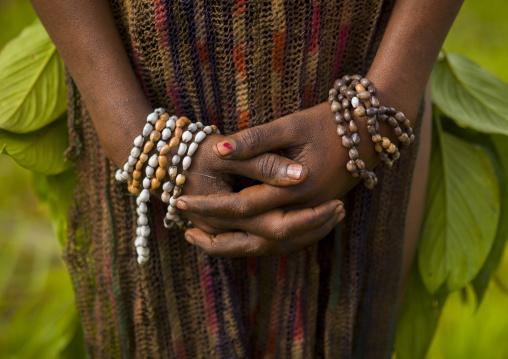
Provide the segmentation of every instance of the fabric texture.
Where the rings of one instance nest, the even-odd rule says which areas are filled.
[[[114,182],[115,167],[104,155],[85,105],[69,75],[68,80],[69,101],[70,157],[74,160],[77,179],[70,219],[70,237],[65,249],[64,258],[72,276],[89,355],[98,358],[389,358],[392,350],[395,314],[402,258],[404,222],[417,147],[401,150],[401,158],[391,170],[381,165],[376,170],[380,182],[372,192],[358,185],[345,198],[347,215],[342,225],[317,244],[282,257],[238,258],[214,258],[187,243],[179,231],[169,232],[163,227],[164,205],[153,197],[149,203],[151,234],[149,241],[150,261],[142,267],[137,264],[133,242],[135,234],[135,198],[127,193],[126,185]],[[168,112],[216,125],[226,135],[279,118],[325,101],[335,79],[345,74],[366,74],[378,46],[393,6],[393,1],[373,0],[309,0],[305,1],[111,0],[111,6],[122,38],[144,92],[154,107],[164,106]]]

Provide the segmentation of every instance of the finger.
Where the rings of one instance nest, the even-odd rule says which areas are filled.
[[[304,181],[308,174],[308,170],[300,164],[287,158],[271,153],[264,153],[253,158],[241,161],[223,161],[224,167],[223,172],[244,176],[275,186],[288,186],[298,184]]]
[[[244,218],[249,217],[292,203],[300,193],[298,193],[291,187],[276,187],[266,184],[262,184],[248,187],[237,193],[215,194],[204,196],[180,196],[177,202],[177,207],[182,210],[187,211],[205,216],[231,218]]]
[[[335,214],[324,223],[314,230],[281,242],[267,239],[267,238],[248,232],[243,231],[223,233],[215,236],[206,233],[198,229],[192,229],[187,231],[185,235],[186,240],[190,243],[197,246],[212,256],[229,257],[239,257],[269,255],[283,255],[312,244],[321,239],[332,230],[334,226],[344,218],[345,214],[343,209],[339,213]]]
[[[288,147],[294,144],[296,137],[292,126],[287,126],[286,119],[280,119],[270,123],[246,129],[235,134],[228,136],[226,140],[216,143],[214,147],[214,151],[217,156],[226,159],[247,159],[263,153],[269,152]]]

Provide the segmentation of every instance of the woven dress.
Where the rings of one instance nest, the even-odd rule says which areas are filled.
[[[115,181],[115,165],[105,157],[89,115],[72,78],[68,75],[70,151],[77,177],[70,217],[70,231],[64,257],[73,280],[77,303],[85,332],[88,354],[94,358],[389,358],[392,352],[397,298],[402,259],[404,225],[416,147],[402,150],[400,159],[393,168],[377,167],[379,183],[372,192],[358,185],[345,198],[347,215],[343,223],[319,243],[281,257],[237,258],[218,258],[210,256],[185,241],[182,232],[165,230],[162,219],[165,211],[163,203],[153,197],[149,203],[151,234],[149,239],[150,261],[141,267],[137,264],[134,242],[136,221],[135,198],[128,194],[126,185]],[[393,1],[375,0],[262,0],[258,1],[242,0],[110,0],[116,23],[141,86],[154,108],[162,106],[170,113],[216,125],[226,135],[279,118],[326,101],[334,80],[345,74],[366,74],[378,47],[393,7]]]

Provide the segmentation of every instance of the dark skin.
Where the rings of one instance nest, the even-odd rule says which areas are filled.
[[[349,156],[342,146],[328,104],[321,104],[314,107],[228,137],[217,135],[209,136],[200,146],[194,158],[184,190],[178,205],[197,227],[186,232],[186,239],[211,254],[220,256],[281,255],[301,248],[322,239],[344,216],[342,203],[338,200],[359,182],[350,176],[345,166]],[[142,92],[121,42],[106,0],[31,0],[34,7],[66,63],[87,105],[106,156],[119,166],[126,160],[132,146],[131,142],[140,132],[152,107]],[[366,75],[377,88],[377,96],[383,105],[398,108],[413,122],[437,55],[463,0],[398,0],[382,42],[370,71]],[[357,119],[362,142],[359,147],[360,156],[371,169],[379,163],[368,135],[364,121]],[[255,178],[264,183],[233,194],[231,186],[232,174]],[[225,140],[235,151],[224,157]],[[423,203],[417,203],[414,215],[421,217]],[[382,127],[380,132],[395,141],[388,128]],[[284,149],[284,157],[271,153],[276,149]],[[291,170],[302,168],[300,175]]]

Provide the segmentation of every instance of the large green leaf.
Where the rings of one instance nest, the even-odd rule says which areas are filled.
[[[70,168],[70,162],[65,161],[64,153],[68,146],[68,140],[67,125],[65,119],[61,119],[37,131],[25,134],[15,134],[5,131],[0,130],[0,154],[4,153],[10,156],[19,164],[23,167],[38,173],[51,175],[60,173]]]
[[[436,119],[435,132],[433,142],[425,216],[418,256],[419,269],[424,283],[432,294],[445,282],[450,290],[462,288],[476,276],[490,251],[496,232],[500,210],[499,187],[493,163],[487,153],[479,146],[468,143],[442,130],[440,120]]]
[[[34,24],[25,29],[20,35],[8,43],[0,53],[0,128],[14,133],[25,133],[40,129],[55,120],[65,112],[66,104],[66,93],[64,77],[64,65],[54,45],[38,19]]]
[[[420,277],[417,267],[415,265],[412,269],[407,290],[405,295],[397,325],[396,332],[395,350],[397,359],[424,359],[429,348],[436,329],[443,305],[448,294],[445,288],[441,288],[433,295],[428,292]]]
[[[457,54],[448,54],[441,56],[434,69],[432,76],[432,84],[433,102],[448,116],[458,123],[484,133],[495,133],[508,135],[508,113],[507,109],[508,93],[508,86],[498,78],[481,67],[462,56]]]

